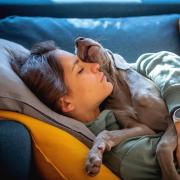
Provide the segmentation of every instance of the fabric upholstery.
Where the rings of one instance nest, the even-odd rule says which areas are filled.
[[[34,157],[36,162],[37,167],[40,174],[43,179],[66,179],[77,180],[92,179],[91,177],[87,176],[84,169],[84,165],[86,157],[87,157],[88,149],[85,145],[65,131],[55,127],[31,117],[14,112],[0,111],[0,117],[17,121],[25,125],[29,130],[32,138],[33,144]],[[97,176],[93,178],[95,180],[100,180],[104,179],[113,180],[118,180],[119,178],[113,174],[110,170],[103,165],[100,172]]]
[[[42,41],[51,39],[55,41],[61,48],[74,53],[74,39],[80,36],[89,37],[98,41],[103,44],[104,47],[110,49],[113,53],[117,53],[122,55],[128,62],[135,62],[136,60],[141,54],[150,52],[152,53],[160,51],[170,51],[180,55],[180,42],[178,38],[178,20],[180,16],[179,14],[173,14],[171,15],[148,16],[134,17],[112,18],[82,19],[76,18],[71,19],[69,18],[63,18],[23,17],[13,16],[0,20],[0,37],[6,39],[16,42],[21,44],[27,48],[30,48],[34,43]]]
[[[1,179],[28,180],[31,172],[32,157],[31,144],[31,138],[26,128],[20,123],[13,121],[2,120],[4,119],[0,120],[0,175]]]
[[[0,10],[1,8],[0,18],[7,16],[13,15],[14,14],[22,16],[29,16],[64,17],[75,17],[84,18],[88,17],[92,18],[105,17],[115,17],[138,16],[144,16],[161,14],[180,13],[180,5],[179,0],[157,0],[159,1],[151,0],[125,0],[113,1],[109,0],[103,1],[98,1],[92,0],[94,1],[66,0],[57,1],[43,0],[25,0],[27,1],[21,0],[0,0]]]

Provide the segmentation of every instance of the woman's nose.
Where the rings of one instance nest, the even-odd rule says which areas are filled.
[[[91,66],[91,70],[93,73],[97,73],[99,71],[100,65],[97,63],[92,63]]]

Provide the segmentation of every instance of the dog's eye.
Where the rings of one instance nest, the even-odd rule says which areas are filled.
[[[84,70],[84,68],[81,68],[78,72],[78,74],[81,74]]]

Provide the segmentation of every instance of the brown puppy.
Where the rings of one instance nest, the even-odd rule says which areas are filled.
[[[76,41],[76,46],[77,54],[83,61],[99,63],[101,67],[100,71],[104,72],[105,78],[112,83],[114,87],[111,95],[105,100],[103,109],[109,109],[113,110],[114,114],[122,129],[114,131],[103,131],[97,136],[87,159],[86,165],[86,169],[89,175],[94,175],[98,173],[102,162],[102,156],[105,150],[110,151],[112,147],[113,147],[127,138],[144,135],[150,135],[162,131],[166,131],[160,141],[157,148],[157,156],[162,172],[162,178],[174,180],[180,179],[173,162],[173,152],[176,148],[177,140],[175,129],[169,114],[165,103],[161,97],[159,90],[154,83],[135,71],[121,56],[103,48],[98,42],[88,38],[78,38]]]

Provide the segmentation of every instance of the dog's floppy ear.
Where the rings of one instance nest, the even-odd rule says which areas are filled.
[[[114,53],[112,53],[109,49],[108,52],[112,58],[113,61],[115,66],[117,69],[121,69],[126,70],[130,68],[130,65],[126,62],[124,58],[118,54]]]

